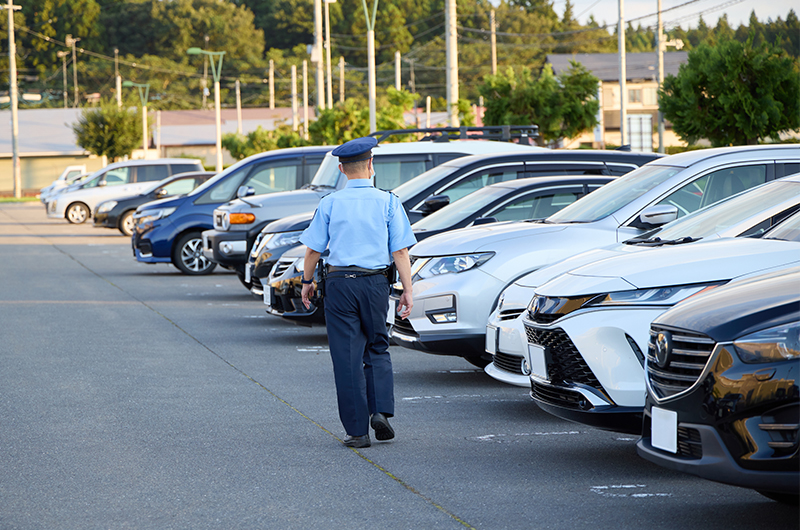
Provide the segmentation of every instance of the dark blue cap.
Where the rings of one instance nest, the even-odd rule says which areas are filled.
[[[338,157],[341,163],[345,163],[356,162],[369,159],[372,155],[371,150],[378,145],[377,139],[373,137],[363,137],[349,141],[333,150],[331,154]]]

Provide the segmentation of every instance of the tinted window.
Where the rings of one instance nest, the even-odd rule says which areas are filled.
[[[800,163],[783,163],[777,165],[777,176],[781,177],[795,174],[800,172]]]
[[[533,164],[526,164],[526,171],[529,177],[548,175],[606,175],[608,172],[604,164],[549,163]]]
[[[137,174],[137,182],[150,182],[163,180],[169,176],[168,165],[147,165],[145,166],[139,166],[136,168]]]
[[[471,174],[454,183],[450,186],[443,190],[437,193],[449,196],[451,203],[488,185],[495,184],[501,182],[513,180],[524,177],[522,165],[517,167],[493,168],[480,171]]]
[[[311,181],[319,168],[324,158],[323,156],[316,156],[312,157],[305,157],[305,173],[303,183],[311,182]]]
[[[112,169],[106,172],[103,178],[106,182],[106,186],[112,186],[125,184],[130,181],[130,167],[124,167]]]
[[[171,164],[171,170],[173,175],[176,174],[195,171],[203,171],[202,165],[198,163],[194,163],[192,164]]]
[[[637,168],[637,166],[632,166],[628,165],[607,163],[606,165],[608,168],[611,175],[616,176],[620,176],[625,174]]]
[[[256,195],[272,193],[284,191],[294,190],[298,188],[298,177],[299,167],[294,159],[286,161],[282,161],[266,162],[261,164],[257,164],[248,175],[242,185],[248,186],[254,188]]]
[[[386,190],[392,190],[402,184],[407,182],[426,171],[426,164],[425,160],[387,160],[376,157],[372,159],[375,172],[375,187]]]

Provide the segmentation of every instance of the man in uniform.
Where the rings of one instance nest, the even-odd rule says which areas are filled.
[[[398,304],[398,312],[407,319],[413,305],[410,266],[408,248],[416,242],[402,204],[395,195],[375,188],[372,184],[373,169],[372,150],[378,144],[375,138],[357,138],[334,149],[331,155],[339,157],[339,169],[348,179],[345,188],[322,198],[309,227],[303,232],[300,241],[307,246],[304,262],[302,301],[309,308],[314,272],[321,253],[329,247],[328,270],[325,288],[325,316],[337,392],[339,415],[347,434],[343,445],[357,448],[370,447],[369,426],[374,428],[376,440],[389,440],[395,436],[388,420],[394,413],[393,377],[386,322],[389,306],[389,282],[388,271],[393,259],[403,287],[403,293]]]

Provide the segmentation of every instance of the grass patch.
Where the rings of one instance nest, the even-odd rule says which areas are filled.
[[[0,203],[10,203],[29,202],[33,202],[40,200],[36,197],[25,197],[21,198],[7,197],[0,197]]]

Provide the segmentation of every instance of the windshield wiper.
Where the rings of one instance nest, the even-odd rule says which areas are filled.
[[[623,242],[627,244],[645,246],[675,245],[693,242],[701,240],[703,238],[693,238],[687,235],[686,237],[669,240],[663,240],[658,237],[644,239],[642,238],[634,238]]]

